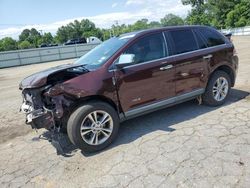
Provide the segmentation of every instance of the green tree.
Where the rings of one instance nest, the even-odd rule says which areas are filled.
[[[151,28],[155,28],[163,26],[162,25],[160,22],[156,21],[152,21],[150,22],[148,27]]]
[[[15,50],[17,49],[17,42],[13,39],[10,37],[6,37],[0,40],[0,51],[4,51]]]
[[[218,28],[225,28],[226,26],[226,22],[227,14],[231,11],[235,9],[233,8],[243,0],[208,0],[207,7],[208,7],[208,11],[211,13],[212,17],[212,23],[215,25],[212,25]]]
[[[41,37],[38,42],[39,45],[44,44],[52,44],[54,40],[54,39],[51,33],[49,31],[48,33],[44,33]]]
[[[185,5],[191,5],[193,7],[198,8],[202,7],[207,0],[182,0],[182,3]]]
[[[81,22],[81,26],[82,32],[81,36],[87,38],[87,37],[99,35],[99,29],[97,29],[94,23],[87,19],[83,19]]]
[[[104,41],[110,38],[110,30],[108,29],[101,29],[101,31],[102,35],[100,39],[103,41]]]
[[[208,7],[209,7],[207,3],[210,0],[182,0],[182,3],[185,5],[191,5],[192,7],[191,11],[188,14],[187,19],[186,17],[186,22],[191,25],[198,25],[196,24],[203,25],[211,25],[212,20],[211,19],[210,11],[208,11]]]
[[[0,41],[0,52],[3,51],[4,51],[4,49],[1,39]]]
[[[30,35],[27,39],[32,45],[34,47],[38,47],[39,43],[38,45],[38,42],[41,38],[41,34],[34,28],[33,27],[30,31]]]
[[[138,30],[147,29],[149,25],[148,24],[148,19],[142,19],[137,21],[131,26],[131,30],[132,29],[131,31],[137,31]]]
[[[39,43],[38,43],[41,38],[41,34],[34,28],[30,29],[32,30],[26,29],[25,28],[19,36],[19,42],[25,41],[29,41],[30,44],[34,47],[38,47]]]
[[[29,43],[31,42],[24,40],[26,41],[23,41],[18,45],[19,49],[28,49],[34,47]]]
[[[24,29],[19,36],[19,42],[25,41],[30,35],[30,30],[28,29]]]
[[[60,27],[57,31],[55,39],[56,37],[56,39],[59,43],[63,43],[67,41],[69,38],[68,28],[65,26]]]
[[[182,0],[183,5],[191,5],[192,7],[191,11],[189,13],[185,21],[189,24],[194,24],[209,25],[213,26],[217,28],[236,27],[239,27],[244,26],[250,24],[250,18],[249,14],[250,8],[250,1],[248,0]]]
[[[80,22],[77,20],[75,20],[72,24],[72,22],[68,24],[69,33],[67,34],[69,34],[71,38],[79,38],[81,37],[83,32],[83,28],[81,22]]]
[[[96,27],[94,23],[87,19],[84,19],[79,22],[78,20],[77,20],[59,28],[56,35],[56,39],[61,43],[63,43],[70,39],[85,37],[86,38],[92,36],[102,37],[102,34],[100,29]]]
[[[191,11],[186,18],[186,22],[191,25],[212,25],[212,21],[211,16],[209,12],[207,12],[205,7],[202,8],[198,10],[196,9],[192,9]]]
[[[42,36],[43,42],[48,44],[53,43],[53,37],[51,33],[49,32],[47,33],[46,33]]]
[[[172,14],[168,14],[166,15],[165,16],[165,17],[161,19],[161,25],[164,26],[169,26],[180,25],[184,25],[184,20],[180,17],[176,15]]]
[[[117,36],[124,33],[132,31],[133,30],[126,25],[124,24],[121,25],[117,24],[116,25],[112,25],[111,29],[108,29],[108,35],[115,36]]]
[[[242,27],[247,25],[250,24],[250,1],[246,0],[242,0],[242,2],[236,5],[235,5],[234,9],[233,9],[228,13],[225,21],[226,23],[226,27],[232,28],[233,27]]]

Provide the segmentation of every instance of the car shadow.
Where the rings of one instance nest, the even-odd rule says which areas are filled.
[[[203,105],[198,105],[198,100],[193,100],[180,104],[161,110],[156,111],[149,114],[138,117],[121,123],[119,131],[117,138],[110,146],[103,150],[98,152],[92,153],[87,153],[81,152],[86,157],[90,157],[94,155],[98,155],[99,153],[104,152],[120,145],[126,144],[132,142],[137,139],[145,135],[158,130],[169,132],[173,132],[175,129],[172,128],[172,125],[178,124],[178,123],[192,119],[198,116],[212,111],[222,107],[211,107]],[[50,141],[57,151],[57,154],[66,157],[71,157],[78,150],[69,140],[68,136],[65,134],[57,134],[52,136],[50,132],[46,131],[39,137]],[[232,89],[229,97],[227,101],[223,106],[231,105],[231,104],[243,99],[249,95],[249,92],[244,91],[236,89]]]

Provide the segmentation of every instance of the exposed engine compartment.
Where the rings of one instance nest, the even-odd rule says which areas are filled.
[[[75,67],[66,69],[52,74],[47,77],[47,85],[55,85],[71,79],[85,73],[90,72],[83,66],[78,66],[80,67]]]
[[[23,104],[21,108],[21,109],[25,114],[26,112],[26,122],[27,124],[31,124],[32,128],[40,129],[41,128],[45,128],[49,130],[50,130],[56,127],[60,127],[60,124],[56,123],[63,117],[64,113],[64,109],[65,107],[69,107],[72,102],[71,100],[67,99],[62,95],[51,97],[45,96],[43,95],[46,90],[46,88],[39,88],[37,89],[27,89],[23,90]]]
[[[65,109],[69,107],[73,101],[70,97],[63,94],[63,93],[58,92],[58,95],[56,90],[60,90],[59,85],[66,81],[76,77],[89,71],[83,66],[76,67],[72,67],[53,72],[46,77],[46,83],[41,87],[23,87],[22,83],[20,84],[20,88],[22,91],[23,99],[23,103],[20,110],[26,113],[26,123],[31,124],[32,128],[40,129],[41,128],[45,128],[49,130],[56,128],[60,128],[63,121],[60,121],[64,115]],[[53,89],[53,96],[50,96],[49,90]]]

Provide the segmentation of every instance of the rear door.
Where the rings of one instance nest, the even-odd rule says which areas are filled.
[[[203,52],[199,49],[206,48],[206,46],[203,41],[199,42],[200,38],[196,37],[194,31],[188,28],[186,29],[182,28],[180,29],[171,30],[165,33],[166,35],[171,41],[173,49],[173,53],[175,58],[175,67],[176,71],[175,74],[176,92],[175,90],[176,95],[179,95],[195,91],[198,91],[205,86],[206,82],[206,78],[208,73],[207,67],[207,63],[206,59],[211,57],[207,56],[205,50]]]
[[[135,54],[135,64],[124,68],[124,69],[115,72],[117,80],[118,93],[120,101],[122,107],[124,112],[150,104],[151,104],[157,101],[173,97],[175,94],[175,90],[174,77],[175,71],[171,63],[174,62],[174,57],[169,57],[169,53],[166,45],[164,36],[162,32],[157,32],[159,33],[150,34],[142,37],[138,39],[126,49],[125,49],[123,53],[131,54]]]

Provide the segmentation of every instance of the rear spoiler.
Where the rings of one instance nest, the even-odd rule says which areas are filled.
[[[229,41],[233,41],[231,40],[232,34],[233,33],[223,33],[224,36],[228,38]]]

